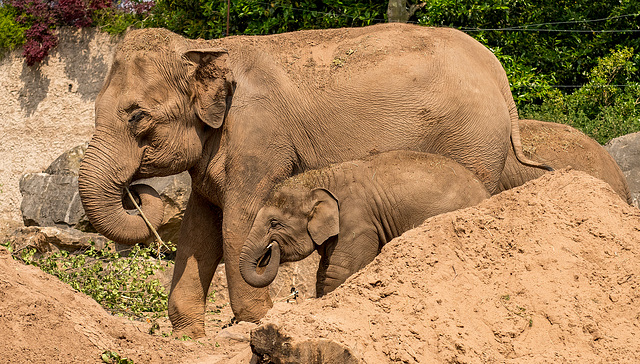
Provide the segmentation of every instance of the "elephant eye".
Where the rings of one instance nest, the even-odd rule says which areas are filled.
[[[270,227],[273,228],[277,228],[281,226],[281,224],[276,220],[271,220],[270,223]]]
[[[129,119],[129,123],[133,124],[139,122],[145,115],[146,114],[142,111],[135,111],[130,117]]]

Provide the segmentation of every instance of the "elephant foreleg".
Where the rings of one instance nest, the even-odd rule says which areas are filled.
[[[224,210],[225,217],[223,225],[224,233],[224,251],[225,267],[231,307],[236,318],[240,321],[256,322],[263,317],[272,306],[272,302],[269,293],[268,287],[262,288],[254,288],[245,282],[240,273],[240,269],[239,260],[241,248],[249,233],[250,221],[255,214],[250,215],[249,209],[244,209],[249,205],[246,201],[242,203],[229,203],[234,207]]]
[[[205,336],[205,328],[204,321],[206,298],[215,271],[222,258],[222,211],[217,207],[212,205],[205,199],[194,191],[189,199],[181,227],[172,283],[168,306],[168,313],[173,327],[174,333],[180,336],[185,335],[194,338]]]
[[[355,231],[347,228],[345,232],[342,228],[339,236],[333,240],[325,243],[326,247],[319,249],[321,260],[317,274],[316,289],[316,296],[320,297],[334,290],[343,283],[352,275],[367,265],[375,258],[379,251],[379,238],[375,229],[370,229]]]

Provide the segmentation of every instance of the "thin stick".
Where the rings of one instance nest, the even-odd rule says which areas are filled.
[[[155,236],[158,242],[158,247],[157,249],[158,253],[157,253],[159,258],[160,254],[160,247],[165,245],[155,228],[152,225],[135,200],[128,187],[124,187],[130,199],[134,205],[149,228]]]

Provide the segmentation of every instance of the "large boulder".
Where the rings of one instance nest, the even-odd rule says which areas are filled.
[[[95,232],[85,214],[78,192],[78,177],[79,167],[87,147],[86,143],[73,148],[60,156],[43,172],[24,174],[20,181],[20,190],[23,197],[21,208],[22,215],[25,226],[46,226],[64,228],[73,228],[87,232]],[[186,172],[173,176],[153,178],[142,180],[136,183],[145,183],[155,188],[160,195],[164,204],[164,217],[162,226],[157,230],[163,240],[177,243],[178,233],[188,198],[191,191],[191,183],[189,174]],[[147,243],[151,243],[155,239],[150,239]]]
[[[20,181],[20,191],[23,197],[21,208],[22,215],[25,226],[42,226],[77,227],[83,230],[93,231],[84,213],[78,192],[78,174],[79,164],[88,145],[84,144],[73,148],[59,157],[42,173],[30,173],[23,175]]]
[[[627,180],[631,194],[632,202],[636,207],[640,207],[640,132],[629,134],[615,138],[608,142],[604,147],[608,151],[618,164],[623,172]]]

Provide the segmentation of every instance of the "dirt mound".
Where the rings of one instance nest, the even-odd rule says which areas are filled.
[[[101,354],[105,351],[112,351],[137,363],[167,363],[192,362],[198,357],[214,351],[194,342],[186,342],[147,334],[150,325],[131,321],[121,317],[116,317],[109,314],[91,298],[74,290],[54,277],[44,273],[36,267],[26,266],[13,260],[6,248],[0,247],[0,328],[0,355],[2,362],[13,363],[94,363],[101,362]]]
[[[452,362],[461,363],[503,362],[640,362],[640,294],[638,290],[640,273],[640,211],[628,205],[605,183],[579,171],[558,171],[493,197],[476,207],[438,216],[388,244],[373,262],[335,291],[322,298],[291,307],[276,306],[252,334],[253,348],[276,362],[352,362],[383,363],[388,362],[421,363]]]

